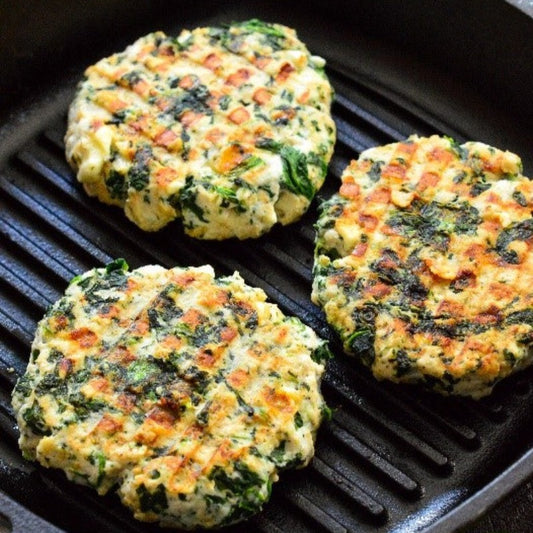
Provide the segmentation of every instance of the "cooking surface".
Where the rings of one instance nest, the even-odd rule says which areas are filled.
[[[453,514],[464,500],[482,493],[489,484],[533,448],[532,368],[497,386],[493,395],[479,402],[456,398],[446,399],[412,388],[376,382],[360,364],[344,355],[319,310],[310,302],[312,254],[317,201],[301,222],[287,228],[278,228],[257,241],[201,242],[184,237],[177,223],[155,234],[145,234],[124,218],[122,211],[86,197],[62,155],[67,107],[84,66],[101,56],[122,48],[130,41],[125,34],[78,60],[15,106],[0,131],[2,141],[0,185],[0,488],[18,503],[66,531],[159,531],[158,527],[136,523],[113,495],[99,498],[92,490],[69,483],[62,474],[27,463],[19,455],[9,395],[17,377],[24,372],[35,327],[48,305],[60,297],[72,276],[120,256],[126,258],[131,268],[155,262],[164,266],[212,264],[219,276],[238,270],[248,283],[261,287],[287,313],[296,315],[330,341],[336,357],[331,361],[323,384],[324,393],[334,411],[333,420],[320,428],[316,456],[308,469],[285,473],[274,487],[272,500],[252,523],[261,531],[420,531]],[[158,28],[175,35],[181,28],[256,16],[294,26],[312,51],[328,58],[328,74],[337,94],[333,110],[338,129],[338,139],[328,178],[318,198],[327,198],[336,190],[343,167],[367,147],[399,140],[412,133],[452,135],[459,141],[475,138],[516,152],[523,157],[525,175],[533,175],[532,135],[517,117],[501,110],[469,84],[395,47],[375,40],[332,18],[310,13],[285,13],[274,7],[223,9],[219,7],[208,16],[193,13],[189,18],[162,18],[158,27],[138,24],[136,36]]]

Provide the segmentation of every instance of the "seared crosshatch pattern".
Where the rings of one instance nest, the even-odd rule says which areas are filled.
[[[167,267],[212,264],[219,276],[238,270],[247,283],[261,287],[286,313],[296,315],[330,341],[336,358],[329,363],[322,390],[334,412],[332,420],[319,430],[316,457],[306,470],[287,473],[274,489],[271,501],[252,523],[258,531],[371,531],[420,530],[448,512],[495,477],[530,447],[527,437],[533,415],[524,407],[532,402],[531,369],[498,386],[493,395],[479,402],[456,398],[442,398],[411,388],[376,382],[361,365],[343,355],[338,340],[325,323],[322,313],[310,301],[312,260],[317,201],[299,224],[275,230],[261,239],[246,242],[204,243],[183,237],[177,224],[148,236],[127,221],[121,212],[88,198],[77,183],[63,156],[66,103],[61,116],[30,137],[0,173],[0,452],[5,455],[0,472],[0,489],[58,526],[70,531],[155,531],[159,528],[135,522],[112,495],[100,499],[91,490],[68,483],[62,474],[26,463],[18,453],[10,393],[18,376],[24,372],[36,324],[49,305],[58,299],[73,276],[118,257],[126,257],[132,269],[155,262]],[[439,133],[455,136],[458,141],[464,141],[457,132],[416,114],[330,67],[328,74],[337,92],[333,111],[338,130],[338,140],[326,183],[319,195],[322,200],[337,190],[342,169],[365,148],[405,138],[414,131],[420,135]]]
[[[212,527],[240,522],[260,510],[278,477],[277,472],[308,464],[314,453],[314,437],[323,417],[330,413],[320,394],[320,378],[330,355],[324,341],[294,317],[284,316],[276,305],[265,302],[266,294],[245,284],[238,274],[216,278],[210,266],[165,269],[153,264],[130,271],[124,259],[117,259],[103,268],[92,269],[73,278],[66,291],[39,322],[27,371],[14,388],[12,403],[17,415],[22,455],[45,466],[62,469],[70,480],[93,487],[102,495],[116,487],[121,500],[141,520],[177,528]]]

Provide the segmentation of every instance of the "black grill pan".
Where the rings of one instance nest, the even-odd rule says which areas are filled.
[[[212,264],[219,276],[239,270],[248,283],[261,287],[285,312],[296,315],[330,341],[336,356],[329,365],[322,389],[334,412],[333,420],[320,428],[316,456],[306,470],[286,473],[275,487],[272,500],[255,519],[230,531],[297,532],[434,532],[477,529],[470,523],[533,476],[533,368],[497,386],[493,395],[478,402],[457,398],[446,399],[412,388],[377,382],[357,362],[344,356],[322,313],[309,301],[316,204],[337,190],[341,169],[365,148],[406,138],[410,133],[451,135],[458,140],[480,140],[521,154],[526,175],[533,175],[532,91],[533,83],[533,20],[505,1],[387,2],[331,0],[327,2],[250,2],[245,5],[227,2],[96,1],[89,3],[29,2],[3,7],[0,57],[5,73],[0,82],[0,463],[0,531],[137,532],[160,531],[159,527],[135,522],[113,494],[98,498],[92,490],[69,483],[62,474],[26,462],[20,457],[10,395],[16,379],[24,372],[36,323],[74,275],[118,257],[125,257],[132,268],[155,262],[167,266]],[[292,25],[314,53],[325,56],[336,95],[333,111],[339,136],[326,184],[304,220],[288,228],[278,228],[256,241],[216,243],[195,241],[183,236],[178,224],[148,236],[127,221],[120,210],[102,205],[84,194],[65,161],[63,147],[67,107],[85,66],[123,47],[142,34],[159,29],[175,35],[182,28],[256,17]],[[530,507],[525,516],[509,518],[515,532],[530,531],[533,515]]]

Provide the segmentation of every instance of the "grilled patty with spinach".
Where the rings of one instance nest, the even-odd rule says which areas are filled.
[[[177,528],[214,527],[238,522],[261,510],[281,469],[306,466],[314,453],[314,436],[324,415],[329,414],[318,387],[329,352],[323,341],[297,319],[284,316],[276,305],[266,302],[264,291],[247,286],[237,273],[228,277],[215,278],[211,267],[165,269],[158,266],[148,266],[129,272],[124,261],[118,260],[104,268],[95,269],[73,279],[64,296],[52,306],[38,326],[26,374],[19,379],[12,396],[20,432],[19,443],[25,457],[64,471],[69,479],[95,488],[102,495],[115,488],[124,504],[131,508],[137,519]]]
[[[405,141],[366,150],[345,169],[339,192],[323,204],[317,228],[314,270],[313,300],[323,307],[329,322],[338,332],[348,353],[357,354],[379,379],[422,384],[441,393],[465,395],[477,398],[489,394],[496,382],[533,362],[533,182],[523,175],[521,160],[517,155],[478,142],[456,143],[451,138],[413,136]]]
[[[144,230],[155,231],[177,218],[181,219],[186,233],[200,239],[252,238],[260,236],[276,223],[289,224],[300,218],[323,183],[335,140],[335,125],[329,113],[333,90],[324,73],[324,59],[310,54],[292,28],[253,20],[227,25],[184,30],[176,39],[159,31],[142,37],[124,51],[103,59],[87,69],[69,112],[68,129],[65,136],[66,156],[88,194],[106,203],[123,207],[128,218]]]

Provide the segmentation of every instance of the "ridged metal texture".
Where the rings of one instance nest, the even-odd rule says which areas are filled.
[[[298,316],[331,342],[336,358],[329,363],[322,390],[334,412],[331,422],[324,424],[318,435],[316,456],[306,470],[285,473],[274,487],[272,499],[263,512],[238,530],[313,532],[359,532],[423,531],[493,480],[533,446],[530,428],[533,418],[529,405],[533,402],[532,369],[524,372],[497,387],[493,395],[479,402],[455,398],[443,398],[412,388],[376,382],[360,364],[344,355],[321,313],[310,301],[312,256],[317,204],[337,190],[342,169],[365,148],[402,139],[413,132],[453,134],[462,142],[461,135],[369,87],[333,63],[328,72],[337,93],[333,111],[338,129],[338,140],[327,181],[317,200],[301,222],[287,228],[279,228],[257,241],[216,243],[195,241],[183,236],[177,223],[155,234],[146,235],[126,220],[121,210],[103,205],[85,195],[65,161],[63,144],[68,98],[55,106],[43,128],[38,122],[0,172],[0,488],[23,506],[62,529],[74,532],[133,532],[160,531],[157,527],[135,522],[114,496],[98,497],[92,490],[69,483],[61,473],[29,464],[21,458],[16,445],[17,433],[9,397],[17,378],[24,372],[36,324],[50,304],[60,297],[71,277],[120,256],[126,258],[131,268],[155,262],[164,266],[212,264],[220,276],[238,270],[249,284],[261,287],[287,313]]]

